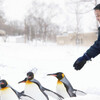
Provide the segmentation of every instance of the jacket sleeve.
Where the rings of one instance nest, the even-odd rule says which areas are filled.
[[[100,41],[96,40],[98,41],[94,41],[96,42],[86,51],[86,53],[90,58],[94,58],[95,57],[99,54],[100,54]]]
[[[100,54],[100,26],[98,29],[98,38],[94,43],[86,52],[86,53],[90,58],[94,58],[95,57],[99,54]]]

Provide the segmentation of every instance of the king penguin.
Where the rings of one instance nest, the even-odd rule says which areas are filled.
[[[2,79],[4,80],[0,80],[0,100],[20,100],[22,95],[23,96],[30,98],[31,100],[35,100],[34,99],[27,95],[20,93],[14,89],[8,84],[6,80]]]
[[[63,96],[65,100],[66,97],[76,97],[78,93],[79,95],[83,95],[87,94],[82,91],[74,89],[71,84],[62,72],[56,72],[58,73],[48,74],[46,75],[50,76],[54,76],[58,79],[57,83],[56,92]]]
[[[27,76],[24,80],[19,82],[20,83],[21,83],[25,82],[25,86],[24,93],[32,97],[36,100],[49,100],[48,94],[53,97],[55,98],[59,98],[59,100],[62,100],[64,98],[62,96],[57,93],[50,90],[42,86],[38,80],[34,79],[34,75],[33,72],[29,72],[28,71]]]

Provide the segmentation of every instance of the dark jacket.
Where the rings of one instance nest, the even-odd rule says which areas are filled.
[[[95,57],[99,54],[100,54],[100,26],[98,29],[98,38],[94,43],[86,52],[86,53],[90,58],[94,58]]]

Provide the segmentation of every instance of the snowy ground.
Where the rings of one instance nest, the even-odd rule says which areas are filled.
[[[69,98],[65,99],[67,100],[71,100],[69,99],[76,100],[100,100],[100,77],[99,79],[100,73],[100,56],[98,56],[94,59],[92,59],[92,61],[87,62],[87,63],[83,69],[79,71],[74,70],[73,65],[74,61],[86,51],[88,47],[72,46],[57,46],[59,45],[48,43],[50,44],[37,44],[39,45],[28,43],[29,44],[19,43],[0,43],[0,73],[1,79],[6,79],[10,85],[14,88],[19,91],[22,91],[24,88],[24,84],[18,84],[18,82],[25,78],[27,72],[33,69],[35,69],[35,78],[40,81],[43,86],[52,90],[55,92],[57,79],[55,77],[47,76],[47,74],[57,72],[63,72],[69,80],[74,88],[80,90],[81,90],[87,93],[87,95],[83,97]],[[51,99],[49,100],[53,100],[55,99]]]

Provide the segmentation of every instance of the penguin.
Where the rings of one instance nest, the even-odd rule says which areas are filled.
[[[24,80],[19,82],[20,83],[25,83],[25,86],[24,93],[32,97],[36,100],[49,100],[48,94],[49,95],[55,98],[59,98],[59,100],[62,100],[64,98],[62,96],[57,93],[50,90],[42,86],[40,82],[38,80],[34,79],[34,73],[33,72],[29,72],[28,71],[27,76]]]
[[[56,92],[63,96],[65,100],[66,97],[75,97],[78,95],[76,94],[82,95],[86,95],[86,93],[82,91],[74,89],[69,81],[66,77],[62,72],[56,72],[58,73],[48,74],[46,75],[49,76],[54,76],[58,79],[56,88]]]
[[[31,100],[35,100],[33,98],[29,96],[19,92],[14,89],[8,84],[6,80],[2,79],[4,80],[0,80],[0,100],[20,100],[22,96],[25,97],[27,97],[31,99]]]

